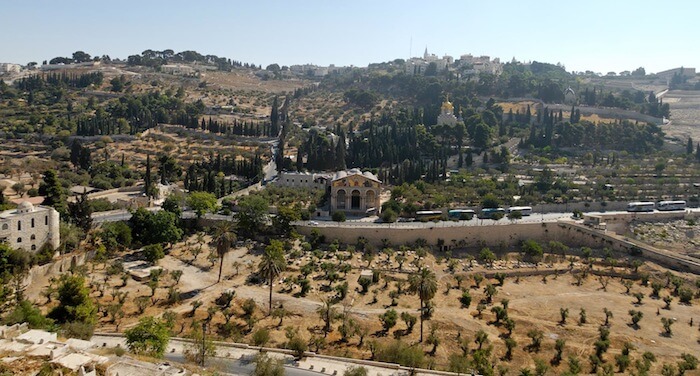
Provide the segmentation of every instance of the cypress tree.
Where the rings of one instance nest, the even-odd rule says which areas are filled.
[[[471,149],[469,149],[466,154],[465,161],[466,166],[472,166],[473,162],[473,158],[472,154]]]
[[[692,154],[693,152],[693,141],[691,137],[688,137],[687,144],[687,154]]]
[[[341,130],[336,147],[336,153],[335,151],[336,161],[336,166],[335,166],[337,170],[346,170],[346,164],[345,160],[346,156],[345,143],[345,136],[343,131]]]
[[[275,96],[273,102],[270,116],[271,124],[271,131],[276,135],[279,130],[279,119],[280,121],[278,106],[278,98],[279,97]]]
[[[570,118],[569,120],[571,124],[575,123],[575,109],[574,105],[572,105],[570,113]]]
[[[144,187],[146,195],[150,197],[152,189],[151,172],[150,154],[148,154],[147,157],[146,166],[146,170],[144,180]]]

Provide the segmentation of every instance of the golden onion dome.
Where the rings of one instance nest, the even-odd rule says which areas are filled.
[[[446,99],[443,103],[441,107],[442,111],[445,112],[452,112],[454,108],[453,104],[448,100]]]

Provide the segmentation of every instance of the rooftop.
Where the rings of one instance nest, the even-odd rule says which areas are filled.
[[[355,168],[345,171],[339,171],[335,173],[332,179],[333,181],[344,178],[350,176],[356,175],[360,175],[364,177],[377,182],[381,182],[374,174],[368,171],[363,172],[362,173],[360,169]]]

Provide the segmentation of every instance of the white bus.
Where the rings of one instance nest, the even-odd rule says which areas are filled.
[[[627,211],[630,212],[653,212],[656,205],[652,202],[630,202],[627,206]]]
[[[663,211],[686,210],[686,201],[678,200],[680,201],[662,201],[658,202],[657,207],[658,210]]]
[[[507,208],[507,212],[510,213],[516,212],[520,212],[522,216],[528,216],[532,214],[532,207],[528,206],[518,206],[514,207]]]
[[[454,220],[470,220],[474,217],[475,213],[475,211],[470,209],[454,209],[448,211],[448,218]]]
[[[442,211],[431,211],[428,210],[424,211],[417,211],[415,216],[416,220],[423,221],[421,222],[434,221],[439,221],[441,220],[443,215]]]
[[[506,212],[505,209],[501,208],[482,208],[478,216],[479,219],[498,219],[503,218]]]

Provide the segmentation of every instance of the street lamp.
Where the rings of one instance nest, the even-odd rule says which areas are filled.
[[[205,338],[206,334],[206,322],[202,322],[202,346],[200,355],[200,359],[199,359],[201,368],[202,367],[204,367],[205,360],[206,346]]]

